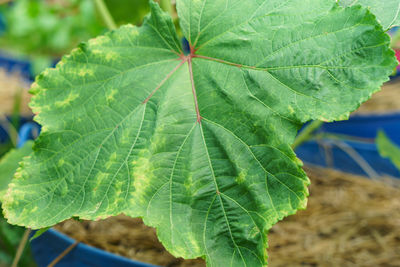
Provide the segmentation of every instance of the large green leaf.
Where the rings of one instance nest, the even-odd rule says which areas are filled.
[[[0,159],[0,202],[6,191],[8,187],[8,185],[11,181],[16,171],[19,166],[19,162],[25,157],[30,155],[32,153],[32,149],[33,141],[28,141],[24,146],[18,149],[14,149],[10,151]]]
[[[374,13],[385,29],[389,29],[396,26],[400,26],[400,0],[339,0],[340,4],[345,7],[357,5],[361,5],[370,8],[372,13]]]
[[[214,0],[177,0],[177,7],[183,32],[191,44],[192,53],[183,55],[171,18],[151,1],[152,13],[140,28],[126,26],[84,44],[63,59],[56,69],[48,70],[38,77],[31,91],[35,94],[31,105],[44,129],[35,145],[35,154],[25,161],[10,187],[3,208],[10,223],[39,228],[49,226],[74,216],[86,219],[98,219],[121,213],[144,218],[145,223],[158,228],[159,238],[172,254],[186,258],[205,257],[209,266],[264,266],[266,262],[267,231],[279,220],[306,206],[308,180],[290,146],[301,124],[312,119],[330,120],[344,119],[382,85],[396,65],[394,54],[389,48],[390,39],[369,11],[359,6],[345,9],[339,7],[334,0],[272,0],[268,1]]]
[[[376,142],[379,152],[382,157],[390,159],[395,166],[400,170],[400,147],[399,147],[390,140],[383,131],[379,131],[376,141]]]

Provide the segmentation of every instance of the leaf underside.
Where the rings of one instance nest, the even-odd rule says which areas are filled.
[[[381,23],[384,29],[389,29],[396,26],[400,26],[400,0],[340,0],[339,4],[340,3],[343,7],[347,7],[357,5],[361,5],[367,7],[369,7],[371,11],[377,18]]]
[[[44,130],[35,144],[33,156],[23,162],[10,187],[3,208],[10,223],[39,228],[50,226],[74,216],[84,219],[99,219],[123,213],[133,217],[143,217],[145,223],[158,229],[158,236],[167,249],[176,256],[188,258],[205,257],[209,266],[266,266],[267,232],[276,222],[306,206],[309,181],[290,146],[300,126],[311,119],[335,120],[344,119],[374,92],[378,90],[396,65],[393,53],[389,48],[389,38],[369,11],[358,6],[345,9],[338,7],[334,0],[271,0],[267,1],[213,0],[177,0],[177,7],[182,30],[192,47],[190,55],[184,55],[170,16],[161,11],[157,4],[151,2],[152,12],[141,27],[126,26],[83,44],[62,60],[55,69],[48,70],[39,76],[32,88],[33,98],[31,106]]]

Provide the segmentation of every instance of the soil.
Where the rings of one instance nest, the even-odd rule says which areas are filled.
[[[306,211],[301,211],[274,226],[269,235],[269,262],[271,267],[297,266],[400,266],[400,181],[390,179],[377,181],[329,170],[312,168],[307,170],[312,182],[308,207]],[[55,228],[80,241],[129,258],[162,266],[190,266],[205,267],[204,260],[189,260],[177,259],[164,250],[163,246],[158,241],[154,229],[145,226],[140,219],[132,219],[123,215],[96,222],[70,220],[60,224]]]
[[[399,77],[393,81],[387,83],[383,86],[381,91],[373,95],[371,99],[363,104],[354,114],[363,114],[368,113],[381,114],[393,112],[400,112],[400,82]]]
[[[29,82],[25,81],[19,73],[17,72],[10,73],[1,68],[0,69],[0,115],[9,115],[13,113],[14,103],[18,94],[21,94],[21,98],[20,113],[22,115],[30,116],[32,113],[28,105],[30,98],[30,94],[27,92],[30,86]]]

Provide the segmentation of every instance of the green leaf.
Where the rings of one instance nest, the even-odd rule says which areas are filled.
[[[39,237],[50,229],[52,227],[47,227],[40,229],[35,232],[33,236],[29,239],[30,242],[35,239]]]
[[[395,166],[400,170],[400,148],[389,139],[383,131],[379,131],[376,139],[376,143],[380,154],[382,157],[390,159]]]
[[[25,157],[30,155],[32,152],[33,141],[27,141],[24,146],[18,149],[14,149],[10,151],[0,159],[0,202],[6,191],[9,183],[10,183],[16,171],[19,166],[19,162]]]
[[[375,14],[377,18],[381,23],[384,29],[389,29],[396,26],[400,26],[400,0],[340,0],[340,4],[345,7],[357,5],[361,5],[370,8],[371,12]]]
[[[35,145],[35,154],[25,161],[11,185],[3,207],[10,223],[37,228],[47,227],[74,216],[84,219],[99,219],[122,213],[135,217],[143,217],[146,224],[156,227],[161,241],[172,254],[188,258],[205,257],[209,266],[264,266],[266,262],[267,232],[277,221],[306,207],[309,181],[290,146],[302,124],[311,119],[330,120],[344,119],[385,82],[397,63],[389,46],[390,40],[372,14],[360,6],[344,9],[339,7],[334,0],[207,1],[177,0],[177,7],[182,30],[192,46],[192,53],[183,55],[171,18],[151,1],[151,14],[140,28],[125,26],[82,45],[59,63],[56,69],[48,70],[38,77],[32,88],[34,95],[31,105],[44,129]]]

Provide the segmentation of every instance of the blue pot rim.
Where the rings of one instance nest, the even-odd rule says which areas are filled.
[[[393,111],[395,112],[381,113],[376,113],[370,112],[372,113],[356,114],[352,115],[348,121],[347,119],[347,122],[358,121],[362,121],[374,119],[400,119],[400,111]]]
[[[101,249],[82,243],[79,243],[75,248],[75,250],[79,250],[86,254],[86,253],[90,255],[99,255],[114,259],[122,263],[127,264],[135,264],[141,267],[159,267],[159,266],[133,260]],[[76,240],[52,228],[50,228],[46,233],[56,238],[61,239],[61,241],[65,243],[69,246],[73,245],[76,241]]]
[[[332,168],[340,171],[363,176],[369,176],[365,169],[350,155],[337,142],[347,146],[356,152],[361,158],[367,162],[378,175],[383,176],[389,176],[400,180],[400,172],[390,159],[380,156],[379,150],[375,143],[366,141],[350,140],[342,140],[330,139],[329,137],[317,140],[311,140],[305,143],[296,149],[296,154],[306,165],[317,166]],[[326,152],[329,152],[329,159]]]
[[[378,151],[377,147],[375,143],[364,142],[362,141],[342,140],[341,142],[351,147],[352,148],[357,150],[370,151],[378,153]],[[320,143],[327,144],[331,143],[333,147],[334,146],[338,146],[334,142],[338,140],[335,140],[327,138],[322,138],[324,139],[316,140],[312,139],[309,141],[305,142],[305,144],[310,144],[314,143],[318,144],[320,140]]]

